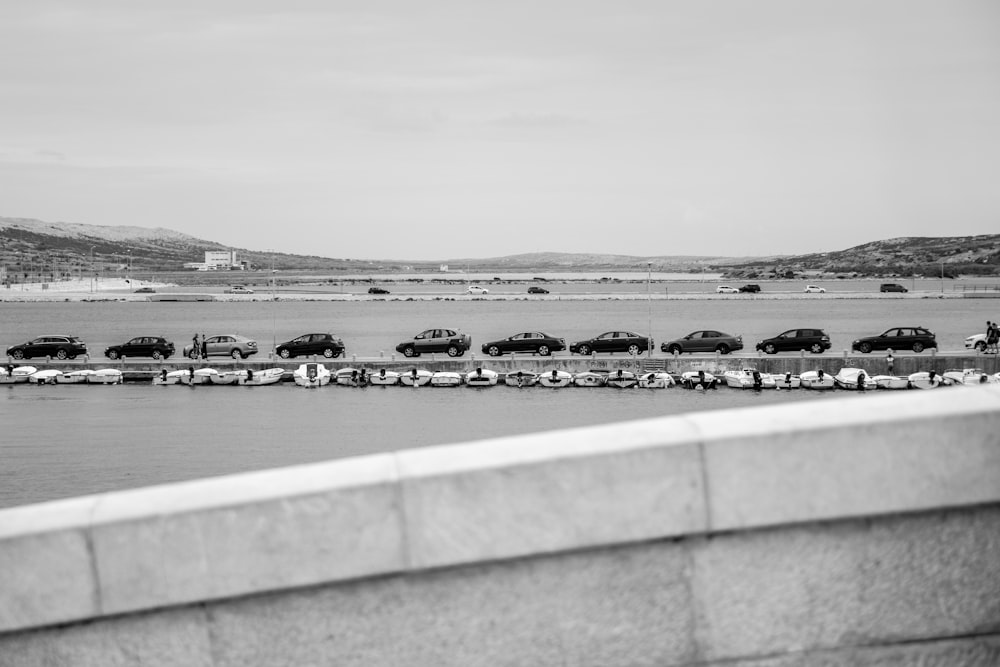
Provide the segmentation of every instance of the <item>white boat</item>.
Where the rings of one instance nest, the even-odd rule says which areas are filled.
[[[87,377],[87,384],[105,384],[109,385],[120,384],[123,382],[123,375],[121,371],[117,369],[106,368],[97,370]]]
[[[83,370],[72,371],[64,373],[56,378],[56,382],[60,384],[83,384],[88,382],[88,377],[94,373],[94,370],[85,369]]]
[[[565,387],[573,383],[573,375],[565,371],[553,369],[551,371],[547,371],[539,375],[538,379],[538,383],[546,387],[555,388]]]
[[[531,371],[519,370],[514,372],[506,373],[505,378],[505,385],[513,387],[528,387],[533,386],[538,383],[540,375]]]
[[[37,371],[29,376],[28,382],[32,384],[55,384],[58,376],[62,375],[61,371],[54,369],[43,370]]]
[[[245,377],[247,370],[234,370],[232,371],[228,371],[218,372],[214,375],[210,375],[210,382],[214,385],[238,385],[240,380]]]
[[[190,383],[195,385],[202,384],[213,384],[213,376],[219,375],[217,370],[210,368],[195,369]]]
[[[663,371],[649,372],[642,374],[638,377],[638,386],[642,388],[667,388],[675,385],[675,381],[673,377],[670,373]]]
[[[996,381],[993,377],[981,369],[966,368],[961,370],[948,370],[943,373],[944,377],[949,380],[955,385],[975,385],[995,383]]]
[[[617,388],[628,388],[635,387],[638,383],[638,377],[634,372],[622,369],[617,369],[606,376],[606,385]]]
[[[237,384],[244,386],[263,386],[277,383],[281,381],[285,372],[283,368],[274,367],[260,370],[255,370],[249,369],[243,372],[243,376],[239,378]]]
[[[193,370],[177,370],[168,372],[163,368],[158,375],[154,376],[152,383],[154,385],[172,385],[177,384],[188,385],[192,384]]]
[[[851,390],[873,390],[878,387],[870,375],[863,369],[859,368],[845,367],[840,370],[834,377],[835,384],[838,389]]]
[[[27,383],[30,377],[37,372],[37,368],[32,366],[19,366],[9,370],[5,370],[5,374],[3,378],[3,383],[7,384],[18,383]]]
[[[598,387],[605,386],[607,377],[606,374],[596,373],[589,371],[584,371],[575,374],[573,377],[573,382],[576,386],[583,387]]]
[[[498,373],[489,369],[483,369],[478,366],[475,370],[471,371],[465,375],[465,382],[468,386],[477,387],[486,387],[496,385],[498,380]]]
[[[400,374],[399,379],[400,383],[406,386],[416,387],[428,385],[431,381],[432,373],[425,369],[418,369],[414,368],[409,371]]]
[[[801,387],[813,390],[829,390],[834,388],[835,384],[833,376],[821,370],[803,372],[800,376]]]
[[[775,383],[777,389],[796,389],[801,387],[801,380],[800,376],[789,372],[782,374],[772,374],[771,376]]]
[[[731,388],[746,389],[771,389],[776,388],[776,383],[770,374],[763,373],[753,368],[744,368],[737,370],[725,371],[724,376],[727,386]]]
[[[349,367],[338,369],[334,375],[335,383],[344,386],[354,386],[352,387],[365,386],[367,383],[367,375],[365,370],[361,370]]]
[[[0,384],[14,384],[15,381],[13,375],[4,367],[0,367]]]
[[[432,373],[430,384],[436,387],[451,387],[460,386],[462,383],[462,376],[460,373],[447,371],[440,371]]]
[[[712,374],[702,370],[697,371],[688,371],[681,374],[681,384],[684,388],[693,389],[713,389],[717,387],[718,379]]]
[[[909,375],[908,379],[911,387],[915,389],[928,389],[937,388],[943,386],[950,386],[953,381],[933,371],[917,372]]]
[[[323,364],[317,363],[306,363],[300,365],[293,373],[293,378],[296,385],[308,388],[315,388],[327,385],[331,380],[331,372]]]
[[[396,372],[383,368],[377,373],[373,373],[369,374],[369,382],[373,385],[380,385],[385,386],[394,385],[399,382],[400,374]]]
[[[887,375],[877,375],[872,377],[878,389],[896,390],[909,389],[910,385],[908,377]]]

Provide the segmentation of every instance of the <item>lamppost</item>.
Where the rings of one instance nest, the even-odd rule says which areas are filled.
[[[941,267],[941,289],[942,295],[944,292],[944,261],[942,260],[940,261]]]
[[[647,351],[647,357],[651,359],[653,343],[651,319],[651,262],[647,262],[647,295],[648,317],[648,328]]]
[[[94,282],[96,279],[96,272],[94,264],[94,250],[95,246],[90,246],[90,290],[92,294],[94,291]]]

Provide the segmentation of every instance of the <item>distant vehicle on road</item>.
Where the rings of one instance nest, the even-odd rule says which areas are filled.
[[[550,290],[537,286],[529,286],[527,292],[530,294],[548,294]]]
[[[241,285],[235,285],[225,290],[225,293],[230,294],[255,294],[254,290],[253,290]]]
[[[731,286],[725,285],[721,285],[717,287],[716,292],[719,293],[734,294],[739,293],[740,290]]]
[[[379,287],[371,287],[367,290],[369,294],[389,294],[390,292],[389,290]]]
[[[134,293],[155,293],[156,291],[154,288],[150,287],[141,287],[135,290],[134,289]]]
[[[467,288],[467,293],[475,295],[485,295],[489,293],[489,290],[480,286],[472,285]]]
[[[885,283],[880,285],[880,292],[900,292],[904,293],[908,292],[908,289],[901,285],[893,283]]]
[[[804,290],[805,293],[824,293],[826,292],[825,288],[813,285],[807,285]]]
[[[762,290],[758,284],[747,284],[740,287],[739,290],[740,293],[758,293]]]

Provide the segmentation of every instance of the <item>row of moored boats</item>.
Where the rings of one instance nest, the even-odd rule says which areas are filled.
[[[40,370],[32,366],[19,366],[7,368],[0,367],[0,384],[15,384],[19,383],[42,384],[121,384],[124,376],[120,370],[111,368],[92,370],[88,369],[66,372],[53,369]]]

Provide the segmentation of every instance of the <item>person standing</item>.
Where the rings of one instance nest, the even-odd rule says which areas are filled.
[[[888,375],[894,375],[894,359],[891,348],[887,351],[887,355],[886,359]]]
[[[208,356],[207,340],[204,332],[201,336],[201,357],[203,360],[207,360]]]
[[[201,352],[201,346],[198,335],[196,332],[193,336],[191,349],[190,358],[194,359],[199,357]]]
[[[997,353],[1000,346],[1000,326],[997,322],[989,323],[988,321],[988,327],[986,343],[986,351],[994,353]]]

